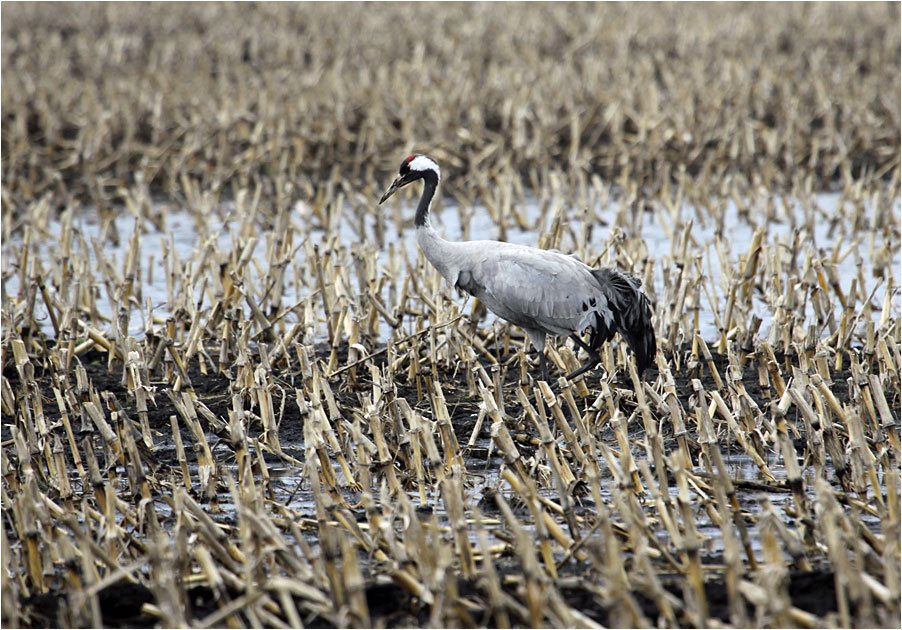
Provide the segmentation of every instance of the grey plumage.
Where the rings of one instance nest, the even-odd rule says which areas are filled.
[[[572,378],[594,367],[600,360],[597,349],[619,332],[635,355],[640,373],[654,362],[656,345],[649,304],[638,279],[613,269],[590,267],[573,256],[526,246],[496,241],[449,242],[439,236],[429,223],[429,209],[440,179],[440,169],[429,157],[416,155],[408,158],[401,165],[400,173],[380,202],[384,201],[399,188],[421,178],[425,183],[415,219],[417,243],[427,258],[450,284],[476,297],[498,316],[524,329],[539,354],[546,381],[547,371],[544,351],[546,334],[568,335],[590,355],[590,361],[567,377]],[[579,338],[588,329],[588,344]]]

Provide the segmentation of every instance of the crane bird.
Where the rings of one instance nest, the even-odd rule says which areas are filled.
[[[401,163],[399,174],[380,200],[380,206],[399,189],[417,180],[423,180],[424,185],[415,216],[415,231],[418,245],[430,262],[451,285],[479,299],[493,313],[525,330],[540,359],[543,378],[548,382],[547,361],[544,352],[547,334],[566,335],[589,354],[589,360],[566,377],[573,379],[596,366],[602,360],[597,350],[617,332],[625,339],[636,358],[639,375],[654,361],[656,342],[648,298],[640,289],[641,281],[614,269],[589,267],[574,256],[506,242],[484,240],[460,242],[446,241],[430,224],[430,208],[441,179],[440,168],[434,160],[424,155],[411,155]],[[590,332],[588,344],[580,337],[588,328]]]

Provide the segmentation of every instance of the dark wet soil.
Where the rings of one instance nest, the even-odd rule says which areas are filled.
[[[109,370],[107,353],[90,351],[78,357],[93,387],[99,392],[111,392],[132,422],[137,422],[137,410],[122,382],[122,365],[115,361]],[[468,439],[473,429],[481,400],[470,396],[462,370],[441,374],[442,388],[458,439]],[[303,432],[302,418],[293,393],[300,374],[277,374],[275,380],[284,386],[281,392],[274,392],[277,415],[282,401],[279,394],[287,395],[278,430],[280,442],[288,454],[297,457],[302,456]],[[212,366],[203,374],[195,362],[189,370],[190,382],[198,398],[217,416],[227,421],[232,402],[233,381],[230,374],[219,374]],[[165,446],[172,446],[170,416],[179,414],[163,391],[170,385],[151,379],[151,384],[158,390],[148,410],[149,424],[160,440],[156,454],[160,465],[176,465],[174,449]],[[680,403],[687,409],[693,395],[692,380],[698,378],[706,390],[716,389],[714,377],[703,364],[694,370],[684,369],[674,373],[675,386]],[[404,397],[413,408],[432,416],[427,381],[421,381],[419,391],[416,384],[408,382],[405,374],[399,374],[396,383],[399,398]],[[743,386],[763,411],[776,394],[762,391],[754,361],[748,361],[743,376]],[[359,407],[358,392],[368,392],[371,384],[360,378],[357,390],[339,387],[337,377],[332,385],[338,407],[344,411]],[[635,409],[632,387],[622,374],[616,374],[611,382],[622,411],[630,415]],[[59,413],[51,394],[52,378],[36,366],[36,380],[46,399],[45,413],[50,422],[57,420]],[[848,370],[832,373],[831,390],[841,403],[852,400],[847,380],[852,376]],[[503,386],[511,392],[518,384],[519,368],[503,369]],[[20,383],[18,375],[11,361],[2,367],[14,391]],[[724,380],[728,363],[726,356],[712,353],[715,367]],[[512,396],[506,398],[508,415],[517,418],[521,409]],[[891,410],[899,410],[899,393],[886,391]],[[4,441],[11,439],[8,421],[4,417],[1,436]],[[249,437],[259,436],[263,426],[247,426]],[[532,434],[531,428],[526,422],[510,428]],[[641,423],[635,423],[629,427],[632,434],[642,435]],[[657,370],[651,369],[644,374],[644,380],[653,382]],[[794,358],[776,354],[777,361],[782,364],[787,361],[794,362]],[[687,364],[688,347],[680,351],[683,367]],[[190,431],[180,423],[183,438],[190,441]],[[345,346],[338,354],[341,362],[348,354]],[[796,445],[803,449],[805,444],[803,435]],[[590,383],[597,383],[597,377],[590,374]],[[721,444],[727,451],[736,444]],[[665,439],[670,425],[664,422]],[[318,350],[324,355],[327,351],[325,347]],[[378,365],[380,356],[373,359]],[[487,422],[484,431],[488,435]]]
[[[101,590],[97,596],[99,618],[105,628],[153,628],[156,619],[142,611],[143,604],[156,604],[152,590],[140,584],[120,582]],[[428,607],[422,606],[405,590],[389,581],[378,581],[366,585],[366,596],[371,618],[382,627],[425,627],[431,617]],[[791,572],[786,587],[793,607],[820,617],[837,611],[835,579],[831,571]],[[625,611],[608,608],[593,590],[603,584],[583,574],[578,581],[562,578],[561,593],[567,604],[603,626],[616,628]],[[67,621],[58,617],[61,602],[68,594],[52,592],[22,599],[20,609],[26,626],[36,628],[63,627]],[[187,590],[186,615],[187,619],[202,619],[220,609],[224,604],[210,588],[201,586]],[[724,580],[708,580],[704,585],[709,617],[728,623],[732,622]],[[661,612],[657,602],[642,593],[634,591],[631,595],[642,614],[654,624]],[[484,599],[485,593],[475,581],[458,578],[458,590],[461,596],[479,600]],[[499,621],[490,609],[471,615],[475,627],[498,627]],[[663,588],[681,601],[684,596],[682,583],[663,579]],[[306,627],[317,628],[332,627],[328,620],[317,617],[305,620]],[[681,627],[692,627],[692,622],[683,611],[674,610]],[[506,583],[503,589],[510,594],[522,597],[517,584]],[[504,565],[504,559],[498,573],[515,575],[519,567]],[[756,611],[752,605],[746,605],[745,614],[750,622],[755,619]],[[239,597],[242,593],[232,592],[224,596],[230,600]],[[272,593],[273,598],[278,602],[278,594]],[[854,604],[850,613],[855,616]]]
[[[142,605],[156,602],[152,591],[140,584],[122,582],[108,587],[97,594],[98,615],[105,627],[152,627],[156,620],[142,611]],[[366,585],[366,593],[373,621],[386,627],[419,626],[429,622],[429,612],[394,583],[375,580]],[[787,588],[795,607],[819,616],[837,609],[834,575],[825,569],[791,574]],[[164,391],[168,383],[151,381],[157,388],[154,404],[149,405],[148,418],[156,445],[155,452],[145,454],[161,474],[178,466],[169,417],[179,414]],[[294,396],[295,382],[300,382],[299,374],[279,374],[276,380],[285,386],[274,393],[276,414],[282,406],[281,396],[286,396],[278,430],[279,440],[286,454],[303,460],[303,421]],[[624,618],[619,612],[607,609],[592,589],[596,585],[588,567],[569,564],[566,572],[581,578],[559,587],[568,604],[603,625],[615,624]],[[459,442],[465,443],[472,433],[480,401],[470,395],[462,370],[441,375],[442,388]],[[107,354],[93,351],[78,358],[95,390],[113,394],[129,419],[137,424],[138,413],[122,382],[122,365],[115,364],[108,370]],[[218,417],[227,420],[232,403],[233,380],[209,366],[207,374],[202,373],[195,362],[188,373],[196,396]],[[59,617],[60,601],[68,596],[65,592],[50,592],[21,600],[21,611],[24,624],[33,627],[57,627],[68,621]],[[714,378],[705,365],[694,371],[684,370],[674,374],[677,393],[683,407],[689,409],[693,378],[699,378],[706,389],[716,389]],[[223,605],[208,587],[191,588],[186,606],[190,619],[201,619]],[[433,416],[426,383],[419,388],[402,376],[396,383],[398,395],[427,416]],[[710,615],[730,624],[725,582],[713,578],[705,583]],[[775,394],[762,391],[754,361],[747,363],[742,382],[750,395],[763,410]],[[57,420],[59,413],[52,393],[52,376],[36,365],[36,379],[45,399],[45,413],[50,424]],[[357,390],[335,381],[332,385],[337,404],[344,411],[360,407],[358,393],[370,389],[364,381]],[[614,375],[615,397],[628,418],[635,408],[631,389]],[[849,372],[834,372],[832,390],[841,402],[850,400]],[[641,592],[632,595],[641,612],[655,624],[658,617],[658,605]],[[501,558],[497,571],[513,578],[506,588],[516,593],[516,578],[521,572],[513,559]],[[527,423],[522,422],[511,431],[522,438],[517,447],[529,455],[528,438],[534,434]],[[485,600],[478,584],[459,578],[459,593],[481,595],[476,600]],[[476,627],[498,626],[490,610],[472,616]],[[18,372],[10,362],[2,367],[14,391],[20,388]],[[216,455],[230,457],[228,439],[210,441]],[[515,367],[502,373],[506,389],[516,387],[519,370]],[[683,582],[661,580],[665,587],[683,601]],[[714,363],[722,378],[726,375],[727,357],[714,353]],[[329,627],[325,619],[304,619],[308,627]],[[2,441],[11,439],[9,418],[3,418]],[[887,392],[893,410],[899,410],[899,392]],[[515,404],[507,404],[507,414],[516,419],[521,411]],[[194,443],[188,429],[179,422],[185,444]],[[260,435],[263,426],[247,426],[249,437]],[[641,422],[631,423],[630,433],[641,436]],[[677,615],[680,625],[691,626],[691,620]],[[665,447],[672,448],[675,440],[665,434]],[[803,434],[797,443],[803,454],[805,446]],[[682,350],[681,365],[686,365],[687,348]],[[646,380],[654,380],[654,370],[645,373]],[[474,451],[469,456],[484,458],[485,454]],[[750,606],[746,612],[753,620],[755,612]],[[776,360],[782,365],[787,358],[779,355]],[[488,422],[483,427],[484,437],[488,437]],[[736,445],[722,444],[727,452]],[[187,448],[189,462],[195,455]],[[7,537],[16,535],[7,528]],[[275,455],[272,463],[281,462]],[[597,375],[590,382],[597,383]]]

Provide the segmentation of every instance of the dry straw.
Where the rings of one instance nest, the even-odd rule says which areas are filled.
[[[652,626],[809,627],[900,626],[899,7],[894,4],[644,6],[531,4],[520,5],[3,5],[2,182],[2,613],[4,626],[432,626],[550,627]],[[428,150],[444,167],[445,205],[455,205],[464,237],[510,238],[529,228],[539,244],[637,273],[655,304],[657,366],[641,379],[621,343],[605,345],[600,369],[575,382],[542,383],[522,332],[465,303],[400,236],[410,227],[407,198],[378,212],[374,203],[400,158],[412,150]],[[553,343],[548,358],[563,373],[580,362],[570,347]],[[491,234],[475,233],[475,212],[489,215]]]

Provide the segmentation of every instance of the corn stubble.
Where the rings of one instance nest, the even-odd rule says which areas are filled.
[[[900,383],[899,243],[899,5],[639,7],[602,5],[405,6],[131,5],[3,6],[3,83],[2,530],[4,627],[35,625],[41,596],[60,595],[55,622],[69,627],[112,623],[103,594],[126,585],[146,594],[131,619],[166,626],[412,626],[573,627],[626,626],[835,627],[900,625],[899,399]],[[378,214],[374,203],[403,153],[426,149],[445,165],[445,190],[455,199],[466,239],[475,206],[485,207],[501,237],[524,227],[541,231],[539,245],[638,273],[655,305],[658,368],[641,380],[621,344],[605,346],[601,371],[574,382],[539,383],[521,330],[482,322],[480,309],[456,296],[422,257],[397,246],[409,220],[399,203]],[[825,574],[832,583],[824,610],[801,607],[794,579]],[[197,238],[188,259],[169,221],[177,213],[190,215]],[[747,244],[730,239],[729,205],[755,230]],[[650,252],[641,230],[649,221],[663,227],[670,244]],[[562,374],[580,363],[562,343],[548,352]],[[145,297],[147,283],[165,277],[166,305]],[[85,236],[79,227],[86,210],[96,214],[99,237]],[[817,191],[837,190],[836,214],[822,210]],[[860,263],[856,277],[842,279],[836,268],[850,257]],[[135,218],[133,233],[119,233],[113,219],[127,212]],[[810,240],[820,222],[831,222],[830,245]],[[712,247],[705,246],[692,226],[717,226]],[[751,462],[755,479],[737,474],[731,456]],[[699,332],[705,312],[715,319],[715,337]],[[768,228],[788,224],[790,237],[773,238]],[[139,253],[146,242],[161,245],[149,259]]]

